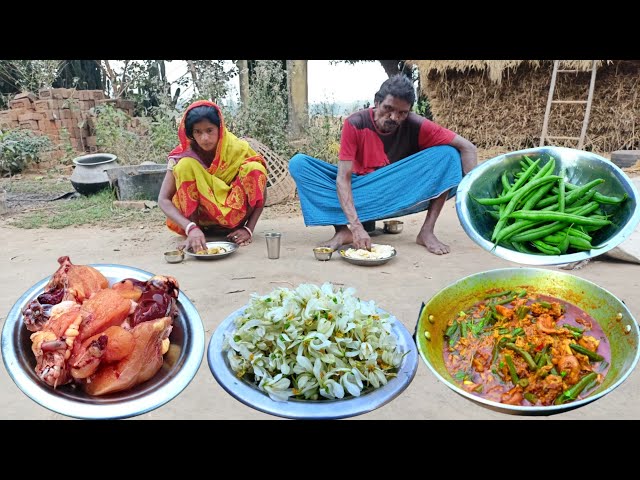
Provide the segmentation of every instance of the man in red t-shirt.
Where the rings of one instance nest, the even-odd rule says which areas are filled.
[[[383,83],[375,96],[374,107],[355,112],[345,120],[342,131],[338,167],[300,153],[290,160],[289,169],[296,182],[306,225],[334,225],[335,235],[323,245],[336,249],[345,244],[351,244],[356,248],[371,248],[371,239],[362,223],[428,210],[425,221],[416,239],[417,243],[426,247],[428,251],[439,255],[449,253],[450,249],[434,235],[434,226],[446,200],[454,196],[456,187],[464,175],[477,165],[477,149],[471,142],[457,134],[411,111],[415,100],[413,84],[405,75],[400,74],[391,77]]]

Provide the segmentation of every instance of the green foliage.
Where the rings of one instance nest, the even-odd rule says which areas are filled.
[[[251,137],[263,143],[276,153],[288,158],[293,153],[287,138],[287,123],[288,101],[287,94],[281,87],[287,73],[282,69],[282,62],[277,60],[258,60],[255,64],[252,82],[250,88],[250,97],[246,105],[242,105],[237,113],[230,112],[225,114],[229,130],[237,136],[242,137]]]
[[[4,132],[0,131],[0,173],[5,174],[15,174],[21,172],[31,163],[39,163],[40,159],[40,154],[51,149],[53,145],[48,137],[37,135],[32,130],[19,129],[15,129]]]
[[[50,88],[57,77],[66,64],[66,61],[60,60],[0,60],[0,78],[6,82],[11,84],[23,91],[37,92],[42,88]]]
[[[336,106],[327,102],[322,102],[319,106],[318,113],[310,117],[310,122],[308,128],[304,131],[305,137],[300,151],[313,157],[324,160],[333,164],[337,164],[340,145],[340,140],[343,122],[344,118],[336,115]]]
[[[154,163],[163,163],[166,159],[168,153],[177,143],[177,131],[176,118],[178,113],[166,105],[151,110],[156,117],[143,117],[144,127],[134,130],[130,127],[130,118],[121,110],[109,105],[101,105],[96,108],[96,141],[99,151],[117,155],[119,164],[124,165],[136,165],[149,160]]]
[[[431,111],[429,99],[425,96],[420,96],[417,101],[414,105],[414,112],[428,119],[433,121],[433,115]]]
[[[227,95],[229,81],[237,75],[237,69],[234,67],[229,70],[225,70],[225,60],[187,60],[188,67],[191,74],[192,82],[195,74],[195,79],[196,89],[194,89],[194,93],[188,101],[192,103],[197,100],[210,100],[218,104],[221,99]]]

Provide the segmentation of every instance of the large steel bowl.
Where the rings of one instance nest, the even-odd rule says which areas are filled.
[[[561,147],[546,146],[507,153],[486,161],[479,165],[463,178],[457,189],[456,208],[461,225],[469,237],[484,249],[504,259],[528,265],[555,265],[575,262],[598,256],[614,248],[624,241],[634,230],[640,221],[640,207],[638,203],[638,193],[633,183],[625,173],[612,162],[595,154],[579,150]],[[470,197],[482,198],[498,196],[501,185],[500,178],[504,170],[512,174],[521,170],[520,162],[525,154],[532,159],[543,158],[543,164],[550,155],[556,160],[554,174],[558,174],[561,168],[565,169],[567,182],[582,185],[597,178],[606,180],[595,189],[605,195],[619,196],[626,193],[629,197],[610,219],[613,223],[595,233],[591,244],[599,247],[591,250],[561,255],[526,254],[501,246],[497,246],[490,240],[496,220],[486,213],[486,208]]]
[[[51,277],[47,277],[26,291],[15,303],[5,321],[2,333],[2,355],[7,371],[17,386],[30,398],[41,405],[59,414],[82,419],[115,419],[136,416],[150,411],[172,400],[188,385],[195,375],[203,359],[205,343],[204,327],[197,311],[191,301],[181,291],[177,300],[178,314],[169,337],[171,343],[161,368],[152,378],[128,390],[101,396],[91,396],[70,385],[53,388],[39,379],[35,371],[36,360],[31,350],[30,333],[23,324],[22,309],[42,292]],[[125,278],[148,280],[153,274],[133,267],[111,264],[93,264],[112,284]]]
[[[500,412],[519,415],[549,415],[571,410],[599,399],[621,385],[634,369],[640,357],[639,342],[639,330],[635,319],[624,303],[613,294],[591,282],[568,273],[536,268],[505,268],[476,273],[461,279],[441,290],[423,305],[416,328],[416,340],[420,356],[437,378],[456,393],[478,404]],[[517,406],[504,404],[479,397],[460,388],[445,366],[443,353],[444,335],[449,320],[484,298],[487,291],[493,289],[508,290],[526,287],[533,293],[549,295],[572,303],[593,317],[599,324],[608,338],[611,348],[611,366],[603,382],[587,397],[560,405],[538,406]]]

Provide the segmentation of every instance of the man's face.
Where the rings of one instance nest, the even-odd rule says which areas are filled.
[[[411,105],[404,100],[388,95],[380,102],[376,102],[374,110],[374,120],[377,127],[381,132],[390,133],[396,130],[407,117],[411,110]]]

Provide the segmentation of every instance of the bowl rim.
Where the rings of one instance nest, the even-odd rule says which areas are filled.
[[[68,398],[52,389],[35,382],[22,368],[16,351],[21,347],[15,343],[15,333],[17,329],[24,328],[21,311],[25,304],[42,291],[53,275],[50,275],[29,288],[14,304],[6,319],[2,330],[1,347],[4,364],[9,376],[24,394],[40,405],[56,413],[82,419],[117,419],[135,416],[151,411],[170,401],[181,393],[195,377],[204,357],[205,339],[204,326],[195,306],[180,289],[177,306],[184,312],[185,331],[184,337],[190,339],[187,343],[189,350],[179,373],[168,376],[163,384],[154,390],[133,398],[121,401],[96,404],[86,403]],[[155,274],[138,268],[116,264],[86,264],[97,269],[107,278],[114,277],[116,273],[123,278],[130,277],[145,281]]]
[[[423,361],[439,381],[458,394],[474,402],[499,412],[520,415],[549,415],[566,412],[590,403],[606,395],[622,384],[632,373],[640,360],[640,344],[636,349],[635,354],[626,372],[623,373],[617,381],[602,391],[584,398],[560,405],[536,406],[517,406],[500,403],[477,396],[470,393],[443,377],[431,363],[422,346],[422,338],[424,334],[424,328],[419,328],[425,323],[420,321],[423,313],[433,299],[448,289],[463,283],[470,282],[473,278],[491,275],[498,275],[518,272],[520,274],[529,272],[546,275],[549,271],[543,268],[525,267],[510,267],[477,272],[459,279],[437,291],[427,302],[422,305],[416,324],[416,331],[415,335],[418,352]],[[624,302],[611,292],[598,284],[581,277],[565,272],[555,271],[554,273],[560,276],[576,278],[580,281],[591,285],[620,301],[620,305],[629,320],[628,324],[635,333],[636,338],[640,339],[640,329],[635,318]]]
[[[634,184],[625,172],[612,162],[603,157],[593,153],[565,147],[546,146],[526,149],[505,153],[485,161],[478,165],[462,178],[456,192],[456,210],[459,221],[467,235],[477,244],[487,251],[506,260],[532,266],[558,265],[582,261],[604,254],[619,245],[631,235],[640,222],[640,196]],[[533,255],[520,252],[499,246],[481,236],[469,220],[471,216],[466,202],[471,184],[487,170],[506,158],[519,155],[538,154],[547,153],[557,158],[564,154],[579,154],[584,157],[603,162],[609,166],[618,178],[625,179],[624,184],[632,193],[636,203],[635,208],[627,224],[607,241],[605,245],[591,250],[562,255]]]

